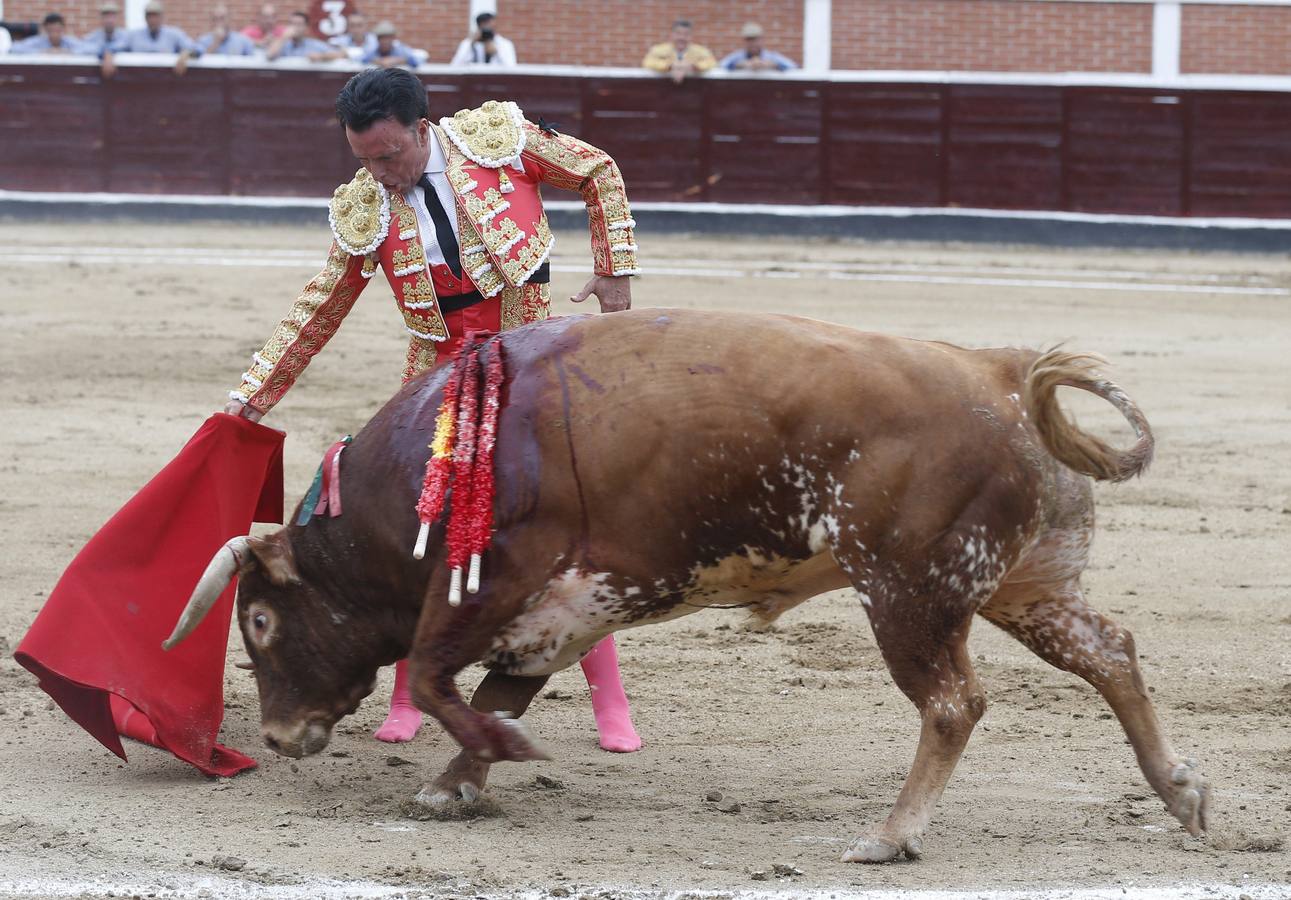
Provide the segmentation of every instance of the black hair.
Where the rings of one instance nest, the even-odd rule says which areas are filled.
[[[482,27],[485,22],[491,21],[496,18],[495,14],[491,12],[482,12],[476,16],[475,20],[477,27]]]
[[[680,28],[691,29],[693,28],[691,20],[681,19],[673,21],[672,28],[675,29]]]
[[[297,11],[290,14],[291,17],[295,17],[298,16],[304,19],[304,20],[307,25],[311,22],[308,13],[301,11]]]
[[[51,12],[45,16],[42,22],[43,26],[48,26],[52,24],[58,24],[65,25],[65,21],[62,15],[55,12]]]
[[[364,131],[380,120],[391,118],[410,128],[422,118],[430,118],[425,88],[419,78],[404,69],[393,68],[366,70],[352,77],[338,95],[335,107],[339,124],[356,132]]]

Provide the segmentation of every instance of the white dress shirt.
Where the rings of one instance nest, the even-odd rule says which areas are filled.
[[[436,134],[433,130],[430,135],[431,151],[425,170],[436,193],[447,214],[459,247],[461,246],[460,232],[453,189],[446,176],[446,158]],[[437,237],[433,221],[427,209],[421,188],[415,185],[402,196],[415,212],[427,262],[431,265],[447,265]],[[523,172],[522,161],[518,160],[511,168]]]
[[[483,42],[473,41],[470,37],[461,41],[450,65],[485,64]],[[506,67],[517,65],[517,60],[514,45],[510,40],[496,34],[493,41],[496,55],[486,64]]]

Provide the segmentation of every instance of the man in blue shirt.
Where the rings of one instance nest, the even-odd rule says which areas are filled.
[[[361,62],[383,68],[389,68],[401,66],[416,68],[419,61],[413,50],[397,40],[397,30],[391,22],[383,21],[372,31],[377,43],[363,54]]]
[[[120,25],[120,6],[115,2],[105,2],[100,7],[100,28],[84,36],[82,41],[89,51],[100,57],[106,52],[120,52],[124,50],[128,35],[127,30]]]
[[[13,44],[10,52],[14,54],[65,54],[90,55],[90,50],[75,38],[67,34],[65,20],[57,12],[46,15],[42,23],[42,33],[33,36]]]
[[[762,44],[763,30],[757,23],[749,22],[742,28],[742,36],[745,42],[745,47],[724,57],[719,64],[725,71],[785,71],[798,68],[795,63],[783,55],[763,48]]]
[[[163,8],[161,3],[153,1],[145,5],[145,28],[135,29],[129,32],[123,51],[138,53],[172,53],[195,57],[201,55],[201,50],[185,32],[178,28],[163,24]]]
[[[211,7],[212,30],[198,38],[197,43],[203,53],[231,56],[250,56],[258,52],[253,41],[245,35],[230,28],[228,9],[224,4]]]
[[[357,61],[376,46],[376,38],[366,27],[366,17],[360,12],[354,11],[345,15],[346,29],[344,33],[329,38],[328,43],[335,47],[345,50],[348,57]]]
[[[272,60],[287,58],[305,58],[312,62],[320,62],[344,58],[345,52],[330,46],[326,43],[309,35],[309,20],[306,14],[301,12],[291,13],[286,33],[272,42],[267,51],[268,58]]]

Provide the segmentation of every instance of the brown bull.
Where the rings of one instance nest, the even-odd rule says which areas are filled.
[[[360,432],[344,455],[343,516],[289,527],[265,539],[239,539],[216,558],[171,641],[182,638],[235,571],[240,578],[238,617],[258,681],[265,741],[277,752],[294,757],[321,751],[334,725],[370,692],[377,669],[410,654],[417,706],[437,718],[464,749],[421,797],[431,802],[478,795],[492,762],[544,757],[516,720],[548,678],[616,629],[672,619],[711,605],[740,603],[765,622],[819,593],[849,586],[857,591],[893,679],[919,710],[922,728],[913,767],[886,822],[850,845],[845,861],[881,861],[921,854],[921,834],[986,703],[965,645],[974,613],[998,625],[1055,666],[1083,677],[1102,693],[1128,734],[1147,780],[1189,832],[1206,827],[1207,787],[1192,762],[1180,758],[1166,741],[1141,678],[1132,635],[1085,604],[1080,583],[1095,524],[1090,478],[1123,481],[1146,468],[1154,445],[1144,417],[1123,392],[1098,376],[1088,355],[1008,349],[979,351],[869,334],[802,318],[643,309],[606,316],[554,320],[501,335],[509,371],[496,454],[495,539],[486,557],[483,590],[451,608],[440,529],[425,560],[412,559],[415,508],[446,369],[409,384]],[[1119,407],[1139,436],[1132,449],[1118,452],[1069,423],[1054,397],[1061,384],[1091,391]],[[490,668],[468,707],[455,686],[456,673],[478,661]]]

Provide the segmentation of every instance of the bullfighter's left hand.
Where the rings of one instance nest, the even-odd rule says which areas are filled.
[[[614,276],[598,275],[588,281],[579,293],[570,297],[571,302],[581,303],[594,293],[597,297],[600,303],[602,313],[606,313],[626,310],[631,307],[631,292],[630,281],[627,276]]]

